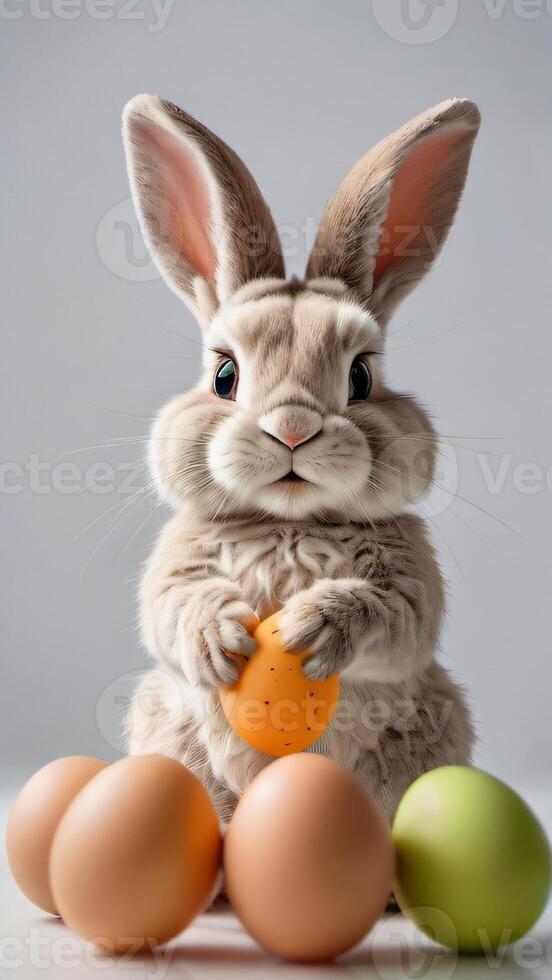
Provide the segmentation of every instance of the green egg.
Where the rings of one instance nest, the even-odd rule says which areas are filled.
[[[409,788],[399,806],[393,825],[393,836],[397,853],[396,897],[402,910],[422,931],[444,946],[466,952],[487,952],[512,943],[528,932],[543,912],[550,892],[551,876],[550,848],[542,827],[522,799],[501,781],[479,770],[457,766],[446,766],[426,773]]]

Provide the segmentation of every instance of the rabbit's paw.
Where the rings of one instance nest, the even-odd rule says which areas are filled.
[[[280,623],[281,641],[286,650],[293,652],[307,649],[312,652],[303,665],[303,672],[310,680],[323,679],[345,668],[353,658],[350,623],[347,616],[348,604],[341,601],[341,590],[332,583],[328,585],[321,583],[299,593],[287,602],[281,613]]]
[[[191,681],[202,687],[230,686],[237,680],[239,672],[237,656],[250,657],[256,647],[256,642],[247,629],[248,624],[258,620],[250,606],[238,597],[232,588],[221,588],[214,593],[197,597],[197,601],[190,603],[183,620],[185,670]]]

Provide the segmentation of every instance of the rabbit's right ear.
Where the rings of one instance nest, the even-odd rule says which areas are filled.
[[[219,305],[252,278],[284,277],[284,262],[274,222],[255,182],[244,164],[226,144],[197,121],[174,105],[155,96],[139,95],[126,104],[123,116],[123,138],[132,193],[142,232],[154,261],[173,290],[182,297],[201,322],[207,323]]]
[[[399,300],[408,293],[428,270],[442,246],[452,223],[464,186],[472,147],[479,128],[480,118],[478,108],[467,99],[451,99],[419,115],[377,145],[357,163],[326,207],[307,269],[307,278],[332,277],[343,280],[382,325],[386,324]]]

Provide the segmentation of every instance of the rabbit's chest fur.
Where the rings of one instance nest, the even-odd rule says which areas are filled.
[[[264,618],[281,607],[287,599],[320,579],[345,577],[352,573],[354,557],[360,547],[375,548],[375,542],[366,542],[366,535],[345,526],[327,528],[323,530],[306,528],[261,528],[257,534],[246,533],[215,543],[214,547],[218,553],[218,563],[222,574],[238,582],[254,606],[260,618]]]
[[[143,677],[127,719],[130,753],[160,752],[177,757],[204,781],[222,819],[228,819],[237,799],[268,758],[246,744],[231,729],[222,710],[217,688],[200,688],[188,681],[181,670],[164,663],[157,645],[173,620],[157,605],[184,578],[193,592],[194,583],[218,576],[239,584],[239,592],[262,619],[281,608],[297,594],[323,579],[352,579],[360,573],[382,588],[392,571],[408,572],[404,549],[424,552],[423,527],[417,518],[406,515],[380,525],[275,525],[270,523],[218,525],[195,522],[189,513],[177,515],[164,529],[143,584],[144,624],[150,650],[162,663]],[[340,707],[346,714],[335,719],[316,744],[315,751],[325,754],[360,776],[390,816],[408,783],[431,765],[467,762],[472,741],[471,727],[462,696],[441,666],[434,662],[426,668],[393,684],[342,674]]]

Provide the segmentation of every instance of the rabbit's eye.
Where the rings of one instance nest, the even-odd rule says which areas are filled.
[[[372,386],[372,380],[369,368],[365,362],[361,357],[357,357],[354,361],[351,368],[349,378],[349,400],[367,400]]]
[[[237,377],[237,370],[235,362],[232,359],[228,358],[219,366],[215,374],[213,385],[215,393],[218,397],[228,399],[232,397],[235,392]]]

